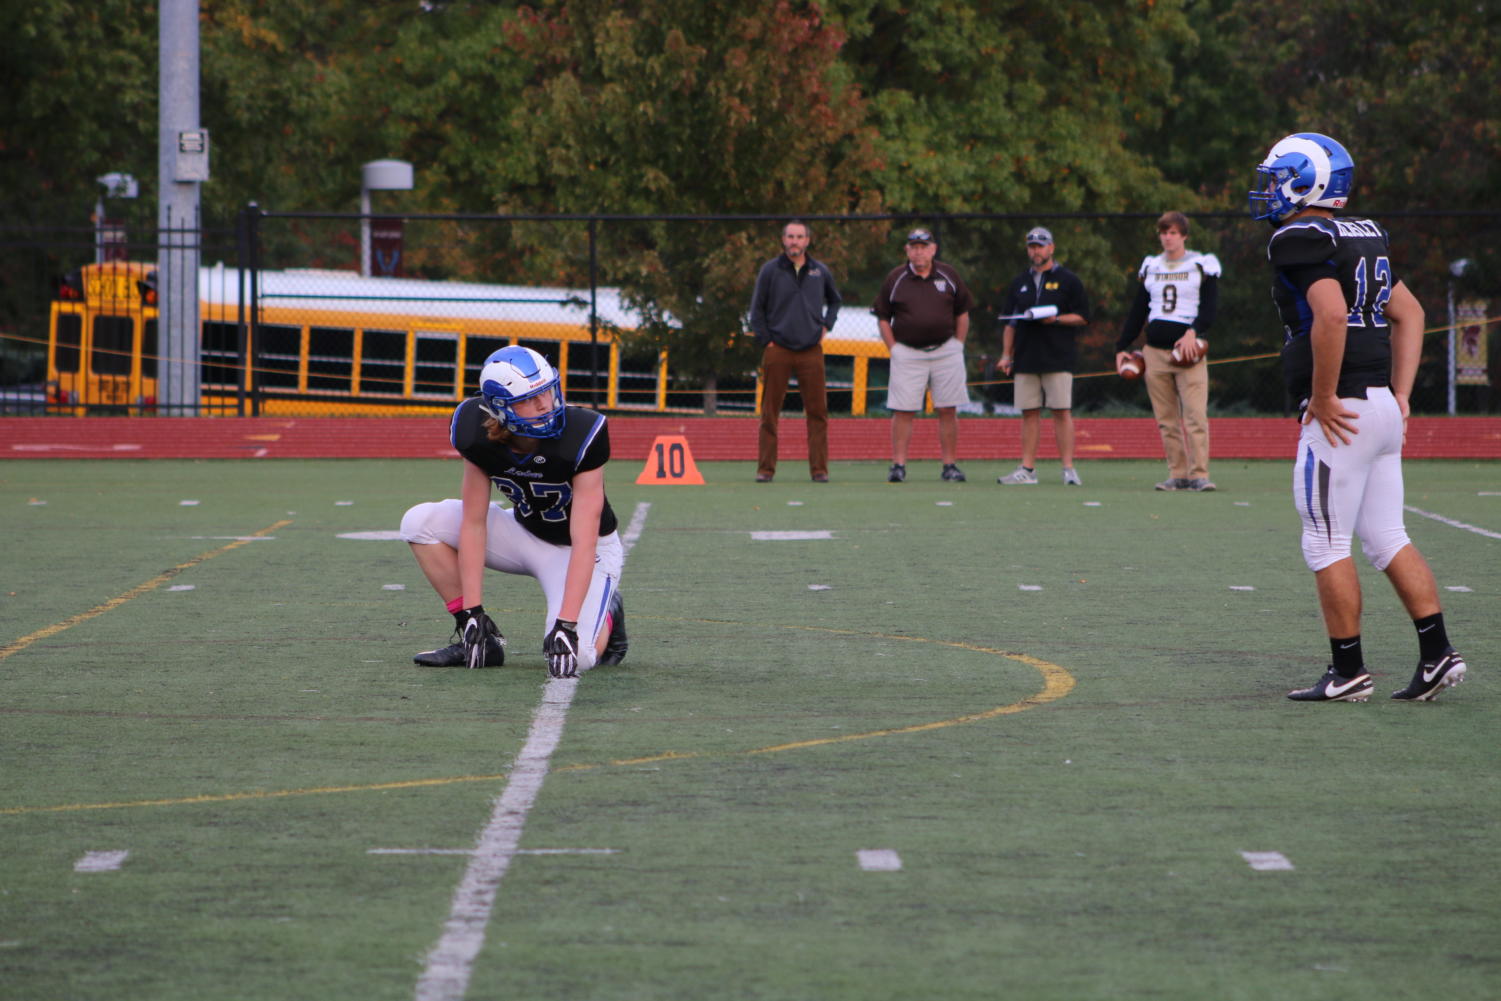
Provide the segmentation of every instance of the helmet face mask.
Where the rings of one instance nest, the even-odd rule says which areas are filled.
[[[1342,145],[1328,136],[1316,133],[1295,133],[1277,142],[1257,169],[1257,187],[1249,193],[1249,211],[1254,219],[1266,219],[1276,225],[1300,210],[1312,207],[1333,209],[1345,207],[1353,187],[1353,160]]]
[[[535,438],[554,438],[562,434],[566,420],[566,410],[557,370],[539,352],[520,346],[509,346],[493,352],[485,361],[480,374],[480,408],[514,434]],[[516,404],[533,399],[543,404],[539,412],[531,413],[536,407],[527,407],[528,416],[517,413]]]

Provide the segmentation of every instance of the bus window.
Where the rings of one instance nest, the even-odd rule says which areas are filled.
[[[509,338],[477,335],[470,335],[466,338],[465,359],[465,369],[461,391],[467,393],[478,389],[480,376],[486,358],[494,352],[510,344]]]
[[[131,370],[135,324],[132,317],[95,315],[93,327],[93,343],[90,361],[90,372],[101,375],[129,375]]]
[[[361,393],[402,394],[405,368],[406,334],[399,331],[365,330],[362,335],[360,378]]]
[[[239,332],[236,323],[204,321],[203,326],[200,375],[201,384],[206,387],[235,389],[239,384]],[[148,350],[151,345],[148,335]]]
[[[457,333],[418,331],[414,372],[413,395],[418,396],[453,398],[457,359]]]
[[[301,329],[296,327],[273,325],[263,325],[255,329],[261,343],[257,355],[257,377],[259,385],[264,388],[297,389],[301,338]]]
[[[80,350],[82,326],[82,317],[75,313],[58,313],[56,319],[56,345],[54,355],[55,368],[61,373],[77,373],[80,366]]]
[[[308,367],[308,390],[330,390],[348,393],[351,389],[353,369],[353,330],[332,328],[314,327],[309,330]]]
[[[158,374],[158,321],[154,318],[149,318],[144,321],[143,339],[141,351],[141,363],[142,377],[148,379],[156,379]]]

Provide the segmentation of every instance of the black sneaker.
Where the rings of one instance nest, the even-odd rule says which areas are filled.
[[[612,597],[610,608],[612,627],[605,647],[598,661],[598,665],[607,666],[618,665],[623,660],[628,648],[628,639],[624,623],[623,599],[618,589]]]
[[[466,665],[463,642],[456,642],[445,647],[420,653],[414,656],[414,663],[421,666],[436,667],[460,667]],[[503,667],[505,656],[505,638],[498,633],[487,638],[484,667]]]
[[[906,477],[906,470],[904,464],[893,464],[888,473],[888,482],[895,483],[900,483],[905,481]]]
[[[942,481],[961,482],[966,482],[965,475],[956,464],[944,464],[942,468],[941,477]]]
[[[1391,695],[1394,700],[1431,701],[1445,688],[1456,685],[1463,680],[1467,669],[1465,662],[1455,649],[1450,646],[1438,660],[1420,662],[1408,687]]]
[[[1372,694],[1373,684],[1370,675],[1364,672],[1352,678],[1349,678],[1336,674],[1331,666],[1319,681],[1310,687],[1289,692],[1287,696],[1290,700],[1317,702],[1335,701],[1366,702]]]

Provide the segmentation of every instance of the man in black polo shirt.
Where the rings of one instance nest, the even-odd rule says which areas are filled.
[[[834,325],[842,300],[828,267],[806,254],[812,235],[806,223],[793,219],[784,226],[782,236],[783,254],[761,266],[752,297],[748,322],[758,344],[763,347],[761,416],[756,483],[770,483],[776,473],[779,417],[790,379],[796,376],[805,414],[810,473],[813,482],[828,482],[827,400],[822,339]]]
[[[1001,484],[1037,484],[1035,469],[1040,435],[1040,416],[1043,405],[1052,411],[1064,485],[1082,485],[1074,466],[1074,428],[1072,418],[1072,385],[1076,356],[1075,333],[1089,322],[1089,302],[1081,279],[1055,261],[1053,237],[1048,229],[1035,226],[1025,237],[1031,267],[1010,282],[1003,317],[1009,318],[1003,332],[1003,344],[999,367],[1007,374],[1014,372],[1015,405],[1022,411],[1022,459],[1016,470],[997,479]],[[1017,318],[1029,313],[1037,318]]]
[[[905,481],[905,465],[916,412],[924,406],[924,394],[931,388],[933,405],[938,415],[943,481],[963,482],[966,478],[957,465],[957,406],[969,402],[964,355],[972,297],[963,280],[951,266],[935,260],[937,245],[928,229],[916,229],[907,234],[906,247],[908,262],[889,273],[871,309],[891,356],[887,406],[893,412],[892,435],[893,462],[887,479],[891,482]]]

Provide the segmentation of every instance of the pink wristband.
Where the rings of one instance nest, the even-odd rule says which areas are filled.
[[[463,596],[461,596],[446,603],[447,612],[456,613],[465,607]]]

